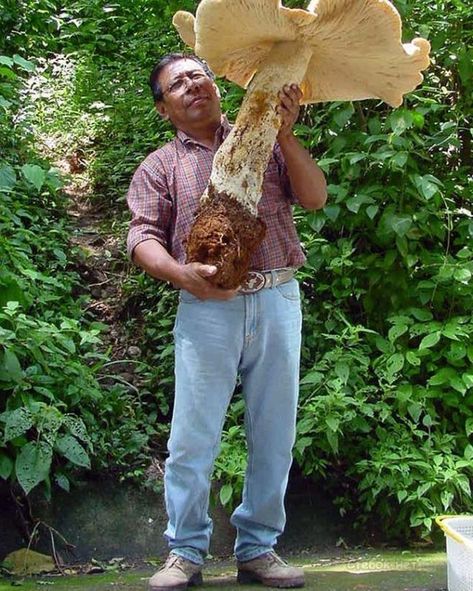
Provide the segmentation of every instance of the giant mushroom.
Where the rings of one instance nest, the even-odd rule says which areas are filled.
[[[420,84],[423,78],[421,73],[429,64],[429,41],[417,37],[410,43],[401,43],[401,18],[389,0],[312,0],[306,9],[289,9],[282,6],[280,0],[201,0],[194,17],[190,12],[178,11],[172,21],[184,42],[195,50],[196,54],[207,62],[214,72],[248,89],[232,130],[215,155],[211,175],[187,242],[187,262],[197,261],[217,265],[218,272],[210,279],[217,286],[234,289],[240,285],[249,269],[252,254],[264,238],[265,224],[258,217],[258,207],[264,174],[281,124],[276,108],[279,103],[278,94],[284,84],[298,83],[302,92],[302,104],[330,101],[360,100],[377,97],[395,108],[402,103],[403,96]]]

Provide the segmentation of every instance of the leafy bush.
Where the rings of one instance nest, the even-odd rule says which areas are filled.
[[[473,510],[470,493],[473,421],[471,407],[472,401],[473,322],[471,311],[473,224],[471,206],[471,127],[472,97],[471,58],[463,42],[473,37],[471,26],[473,11],[461,2],[425,6],[402,1],[398,6],[413,29],[405,35],[426,34],[432,42],[434,60],[422,88],[407,97],[403,107],[390,112],[384,106],[369,102],[353,105],[336,103],[309,111],[297,131],[304,143],[316,153],[329,178],[329,202],[323,211],[297,217],[309,257],[302,273],[305,296],[305,326],[300,418],[295,454],[305,473],[330,484],[342,511],[355,510],[363,524],[370,520],[391,536],[428,535],[435,514]]]
[[[138,404],[139,397],[114,380],[102,385],[108,358],[96,352],[102,326],[85,318],[82,308],[87,299],[78,274],[73,268],[81,254],[70,246],[71,227],[67,220],[65,195],[61,192],[62,183],[57,172],[35,154],[30,121],[21,108],[22,80],[18,71],[33,72],[33,64],[16,55],[11,58],[2,55],[0,73],[0,124],[2,155],[0,162],[0,402],[0,476],[20,485],[26,495],[40,483],[48,495],[53,482],[67,490],[76,470],[106,467],[131,476],[144,469],[149,457],[149,441],[160,430]]]

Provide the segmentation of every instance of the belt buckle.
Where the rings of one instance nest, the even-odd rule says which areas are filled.
[[[256,271],[249,271],[244,281],[240,287],[239,290],[240,293],[245,294],[255,293],[259,291],[264,288],[266,282],[264,274],[260,272]]]

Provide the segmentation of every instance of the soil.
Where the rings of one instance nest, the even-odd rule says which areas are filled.
[[[254,216],[239,202],[223,193],[217,193],[209,186],[209,198],[197,213],[196,218],[187,242],[187,262],[198,262],[217,266],[218,272],[208,280],[213,284],[223,289],[236,289],[242,284],[250,268],[251,257],[263,240],[266,232],[266,226],[262,220]]]

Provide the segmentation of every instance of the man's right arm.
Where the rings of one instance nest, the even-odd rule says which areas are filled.
[[[179,264],[167,251],[161,243],[154,239],[148,239],[138,244],[133,250],[133,261],[147,273],[154,278],[172,283],[177,288],[184,289],[200,299],[211,299],[228,300],[235,296],[238,291],[221,289],[212,285],[206,278],[212,276],[217,270],[216,266],[197,263]]]

